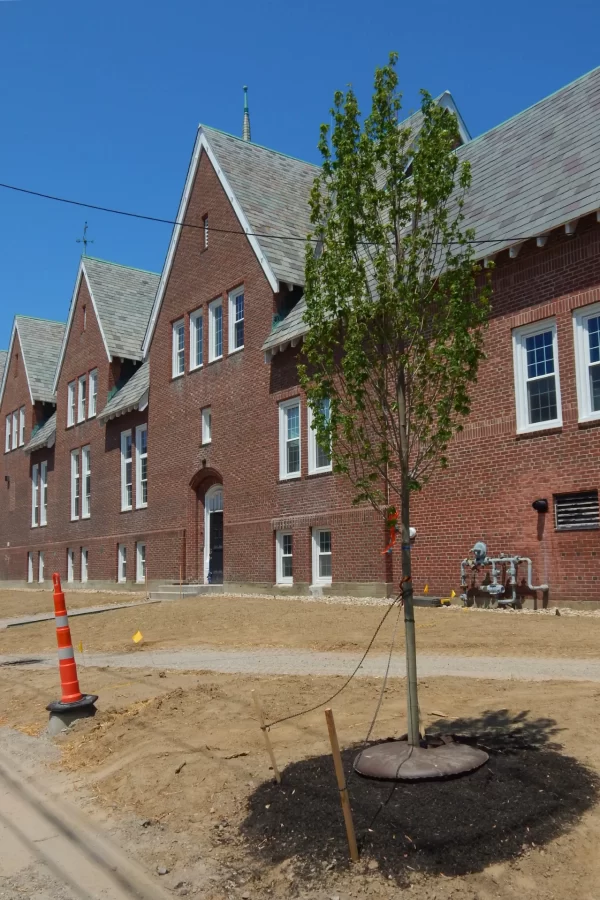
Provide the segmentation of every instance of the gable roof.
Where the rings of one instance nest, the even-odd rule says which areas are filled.
[[[142,343],[160,280],[160,275],[89,257],[82,257],[71,302],[70,310],[54,381],[55,390],[63,363],[82,278],[85,278],[109,361],[115,356],[139,361],[143,358]]]
[[[2,381],[5,367],[7,362],[8,356],[8,351],[2,350],[0,352],[0,384]]]
[[[25,454],[30,454],[36,450],[54,446],[56,434],[56,429],[57,415],[55,411],[50,417],[32,436],[23,449]]]
[[[149,361],[146,360],[120,390],[117,391],[107,403],[104,409],[98,414],[97,419],[101,424],[135,409],[145,408],[148,402],[149,380]]]
[[[53,386],[54,376],[65,329],[64,323],[18,315],[14,319],[10,342],[6,357],[0,392],[0,404],[4,395],[10,357],[12,353],[16,334],[18,336],[21,349],[22,360],[27,379],[31,402],[55,402],[55,394]]]

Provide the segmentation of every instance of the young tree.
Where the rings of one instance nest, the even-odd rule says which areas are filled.
[[[473,259],[473,234],[464,227],[463,203],[471,181],[469,165],[456,157],[459,132],[455,115],[422,92],[422,109],[404,125],[399,124],[400,96],[397,90],[396,55],[391,53],[388,66],[376,70],[372,110],[363,125],[353,89],[335,93],[332,128],[322,124],[319,145],[324,164],[311,193],[312,232],[306,254],[306,321],[310,328],[304,340],[305,363],[300,368],[301,380],[313,412],[319,445],[331,448],[334,471],[348,475],[355,489],[355,503],[368,501],[385,517],[395,514],[395,498],[401,510],[402,586],[406,632],[409,742],[419,744],[419,725],[410,536],[410,495],[424,484],[435,466],[447,466],[446,447],[470,408],[469,391],[476,379],[489,307],[490,288]]]

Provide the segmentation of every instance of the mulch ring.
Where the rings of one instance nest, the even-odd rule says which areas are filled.
[[[473,773],[446,780],[395,783],[369,780],[351,773],[358,746],[342,752],[361,857],[370,861],[370,867],[404,885],[413,872],[450,876],[479,871],[491,864],[516,858],[531,847],[543,845],[567,830],[600,797],[600,778],[576,760],[547,747],[522,747],[523,741],[511,736],[505,741],[497,733],[478,736],[480,746],[485,746],[490,754],[489,762]],[[324,870],[348,865],[348,848],[331,755],[326,755],[294,762],[284,769],[281,786],[271,781],[261,784],[248,799],[248,813],[241,827],[248,848],[261,862],[276,865],[293,858],[294,877],[310,881],[321,876]],[[475,735],[460,735],[456,739],[474,742]]]

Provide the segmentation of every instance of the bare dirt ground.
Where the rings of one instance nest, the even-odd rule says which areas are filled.
[[[154,604],[72,619],[71,626],[74,643],[82,642],[87,651],[125,651],[134,649],[131,638],[139,629],[143,635],[142,651],[199,646],[237,648],[301,648],[326,651],[362,651],[383,616],[386,607],[246,597],[205,596],[173,602]],[[423,653],[454,654],[465,656],[529,656],[589,659],[597,658],[600,644],[600,615],[576,616],[521,612],[418,608],[416,612],[418,649]],[[0,631],[0,654],[47,652],[55,648],[55,624],[51,621]],[[67,601],[72,607],[99,603],[102,595],[67,593]],[[386,651],[389,647],[391,615],[374,645],[374,651]],[[113,603],[118,595],[106,595]]]
[[[478,773],[451,782],[400,787],[368,832],[367,826],[389,793],[388,788],[356,778],[349,782],[357,829],[363,848],[362,862],[352,870],[348,867],[341,818],[322,709],[274,727],[270,732],[283,777],[282,787],[275,787],[250,700],[250,688],[258,688],[269,718],[278,718],[326,698],[344,682],[339,678],[254,678],[198,673],[99,670],[79,669],[83,688],[100,693],[98,715],[57,740],[62,753],[60,768],[94,796],[113,822],[127,819],[130,844],[139,830],[140,857],[150,869],[169,869],[159,882],[179,895],[197,895],[208,900],[299,897],[315,899],[398,896],[399,888],[428,900],[567,900],[596,900],[600,876],[600,810],[594,773],[600,772],[600,691],[597,685],[554,682],[531,684],[447,678],[421,683],[422,716],[428,727],[445,722],[450,731],[485,733],[491,762]],[[45,725],[44,705],[58,693],[56,673],[9,667],[0,669],[0,720],[32,736]],[[365,735],[381,689],[381,680],[356,680],[332,703],[342,747],[359,746]],[[389,683],[373,738],[402,734],[405,724],[402,680]],[[499,741],[494,731],[513,734],[510,741]],[[353,752],[345,758],[349,772]]]
[[[0,590],[0,619],[54,612],[53,597],[52,589],[40,589],[38,590]],[[67,590],[65,593],[68,609],[79,609],[92,606],[107,605],[130,602],[136,599],[144,599],[145,594],[140,592],[105,592],[89,591],[71,592]]]

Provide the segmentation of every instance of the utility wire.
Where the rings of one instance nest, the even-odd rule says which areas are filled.
[[[204,223],[196,224],[107,207],[44,193],[5,183],[0,183],[1,188],[24,194],[65,204],[151,222],[189,228],[216,233],[232,234],[241,236],[305,242],[309,239],[305,236],[266,233],[219,228],[209,225],[207,229]],[[479,244],[494,243],[513,243],[522,242],[533,239],[539,235],[531,236],[483,238],[448,242],[453,244],[460,243]],[[309,238],[313,242],[318,243],[320,238]]]

